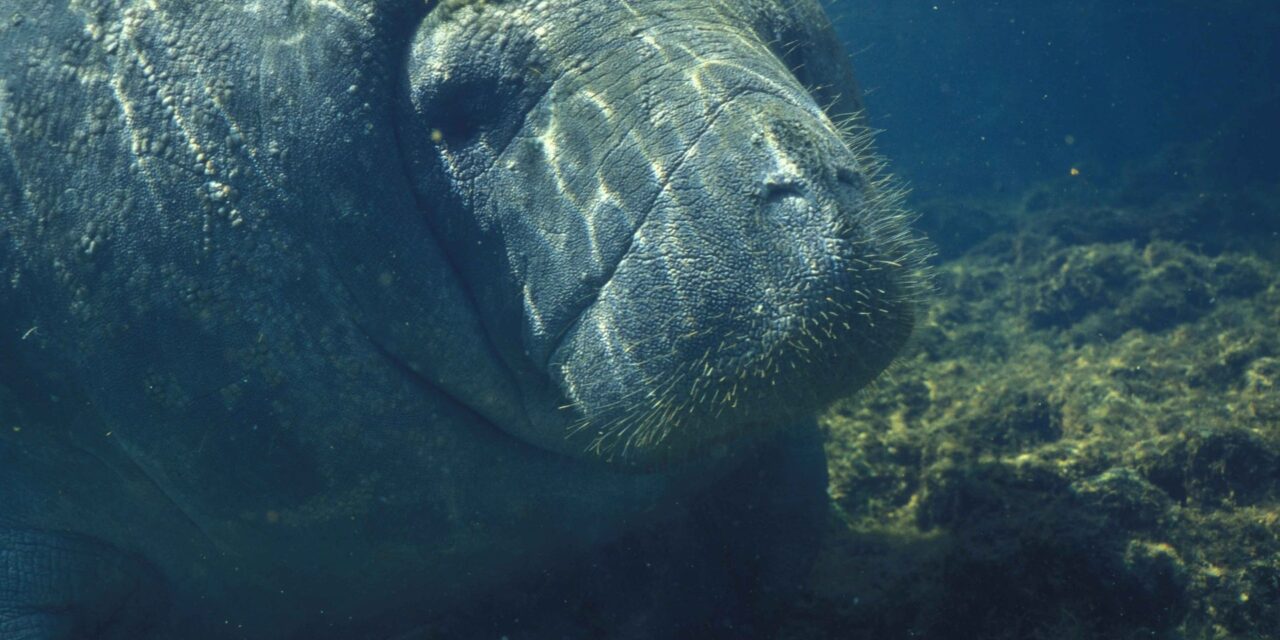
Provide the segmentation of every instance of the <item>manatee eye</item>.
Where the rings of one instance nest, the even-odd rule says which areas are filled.
[[[474,65],[459,64],[446,67],[433,66],[429,72],[411,78],[410,97],[415,111],[411,118],[428,139],[420,142],[426,152],[436,154],[453,180],[468,180],[479,175],[491,167],[522,126],[530,93],[529,81],[523,76],[513,72],[506,60],[492,61],[488,64]]]
[[[473,144],[473,139],[486,130],[492,129],[495,122],[495,110],[482,108],[481,96],[491,93],[493,88],[485,85],[492,83],[470,80],[468,81],[446,83],[436,94],[424,102],[422,108],[427,118],[427,126],[440,134],[441,142],[452,147],[464,147]]]
[[[541,78],[528,70],[534,62],[536,43],[532,35],[504,22],[494,5],[476,3],[461,5],[451,15],[430,15],[416,33],[407,64],[409,112],[403,114],[403,125],[410,136],[406,140],[420,158],[442,167],[451,180],[469,180],[488,170],[519,131],[528,112],[545,89]]]

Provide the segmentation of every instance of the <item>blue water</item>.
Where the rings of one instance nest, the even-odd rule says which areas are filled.
[[[881,148],[919,195],[999,192],[1068,174],[1074,166],[1091,179],[1105,181],[1132,163],[1169,150],[1172,145],[1217,140],[1219,151],[1209,159],[1215,176],[1225,181],[1280,181],[1280,4],[1273,1],[1062,1],[1034,2],[939,0],[834,0],[826,4],[853,57],[873,124],[882,129]]]

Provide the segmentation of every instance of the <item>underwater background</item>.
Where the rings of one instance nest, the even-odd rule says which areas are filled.
[[[911,191],[908,203],[935,248],[933,286],[912,342],[880,380],[823,412],[831,512],[799,601],[777,603],[778,640],[873,640],[1280,639],[1280,0],[824,0],[853,58],[879,151]],[[485,602],[441,627],[501,629]],[[522,582],[499,603],[513,609],[542,607]],[[612,612],[556,601],[579,621],[608,620]],[[582,577],[615,587],[614,600],[630,596],[624,577]],[[643,531],[618,546],[642,559],[666,552],[625,548],[649,534]],[[428,627],[400,638],[460,637]],[[18,404],[0,394],[0,409]]]
[[[1280,3],[1269,1],[995,1],[836,0],[826,3],[854,59],[881,151],[913,190],[910,203],[937,249],[935,288],[912,346],[876,385],[838,404],[824,416],[834,513],[804,600],[789,616],[784,638],[1280,638],[1280,112]]]

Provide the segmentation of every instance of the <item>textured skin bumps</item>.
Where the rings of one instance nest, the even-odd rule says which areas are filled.
[[[865,382],[888,362],[911,328],[917,251],[875,162],[827,114],[856,110],[856,87],[821,11],[811,2],[298,0],[292,1],[0,0],[0,402],[0,637],[353,637],[439,618],[516,576],[555,570],[646,522],[700,522],[698,548],[732,537],[750,577],[724,578],[726,593],[750,593],[791,565],[825,497],[821,458],[810,417],[822,403]]]

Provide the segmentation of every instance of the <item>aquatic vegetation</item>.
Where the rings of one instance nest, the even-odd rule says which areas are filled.
[[[1280,338],[1280,265],[1263,241],[1248,242],[1247,219],[1280,216],[1275,207],[1217,215],[1211,232],[1201,207],[1273,202],[1274,192],[1207,197],[1184,193],[1117,210],[1104,196],[1088,207],[1065,190],[1057,203],[1041,193],[1021,200],[925,205],[925,228],[945,229],[937,294],[912,351],[875,387],[836,405],[823,420],[837,514],[813,577],[811,599],[795,616],[791,637],[1066,638],[1226,638],[1271,637],[1280,619]],[[1170,228],[1173,218],[1201,222]]]

